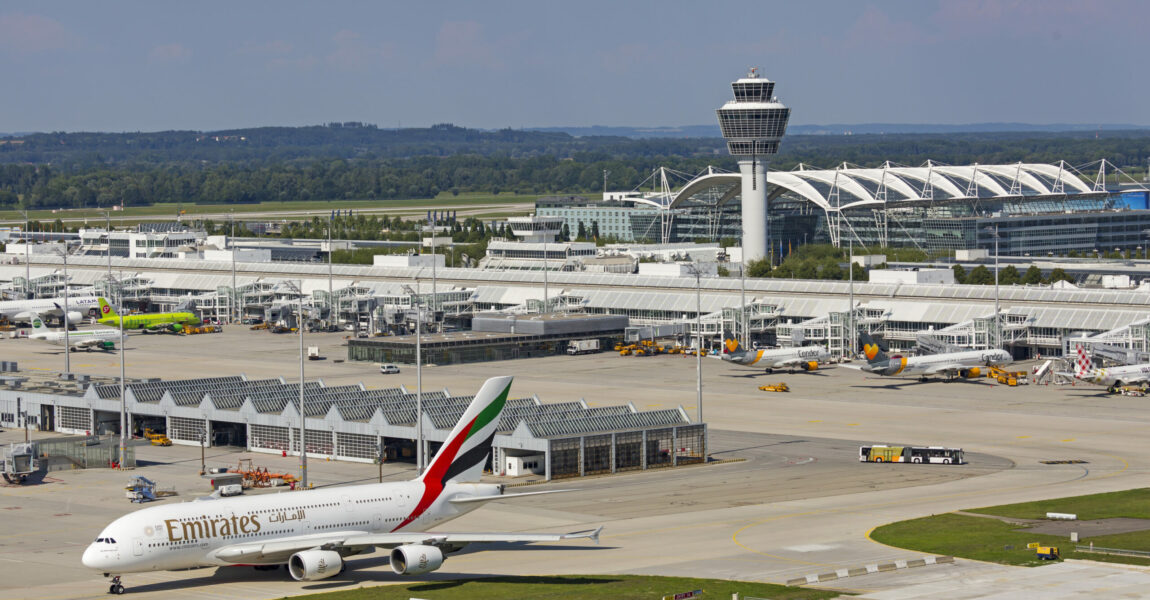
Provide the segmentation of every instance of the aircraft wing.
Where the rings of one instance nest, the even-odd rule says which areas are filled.
[[[408,544],[419,544],[435,546],[448,546],[457,549],[471,543],[514,542],[540,542],[587,538],[597,543],[602,527],[597,529],[564,534],[514,533],[456,533],[422,532],[385,533],[351,532],[299,536],[259,542],[250,542],[230,545],[218,549],[211,554],[215,559],[234,564],[245,564],[253,562],[266,562],[287,561],[292,554],[303,550],[342,548],[362,549],[370,547],[391,548]]]

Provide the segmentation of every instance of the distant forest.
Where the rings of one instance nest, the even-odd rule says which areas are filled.
[[[481,131],[444,124],[428,128],[391,130],[358,123],[292,128],[263,128],[210,132],[177,131],[148,133],[46,133],[0,139],[0,208],[91,208],[180,202],[217,204],[304,200],[430,198],[442,192],[581,193],[603,190],[603,170],[610,170],[609,189],[633,189],[659,165],[693,174],[710,165],[731,170],[737,168],[720,138],[662,138],[634,139],[618,136],[574,136],[560,132],[512,130]],[[947,164],[1067,161],[1078,166],[1105,158],[1133,173],[1142,173],[1150,154],[1150,130],[1125,131],[858,135],[848,136],[788,135],[770,168],[788,170],[801,163],[816,167],[831,167],[844,163],[875,167],[886,161],[916,166],[928,159]]]

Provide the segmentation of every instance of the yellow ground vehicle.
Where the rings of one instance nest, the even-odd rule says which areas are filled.
[[[621,351],[624,347],[625,346],[621,343],[615,343],[613,350],[617,352]]]
[[[771,384],[764,385],[759,387],[759,390],[763,391],[774,392],[789,392],[789,386],[784,382],[780,382]]]
[[[163,433],[158,433],[149,428],[145,428],[143,434],[146,439],[148,439],[151,444],[157,446],[171,446],[172,444],[171,440]]]
[[[1036,557],[1043,560],[1056,560],[1060,559],[1059,547],[1041,546],[1036,546]]]
[[[1010,386],[1015,386],[1028,383],[1026,371],[1010,371],[997,367],[992,367],[988,370],[987,377],[996,380],[998,383]]]
[[[632,354],[633,350],[633,346],[623,346],[619,351],[620,356],[627,356]]]
[[[264,330],[268,329],[268,325],[266,321],[250,326],[250,330]]]

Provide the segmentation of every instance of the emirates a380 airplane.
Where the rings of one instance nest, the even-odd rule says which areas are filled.
[[[428,532],[432,528],[476,509],[486,501],[550,493],[540,492],[503,495],[503,485],[478,483],[513,379],[505,376],[487,379],[423,475],[413,481],[338,487],[320,490],[198,501],[146,508],[121,517],[107,526],[83,553],[82,564],[112,577],[109,593],[124,594],[121,576],[127,573],[202,567],[286,565],[292,578],[310,582],[335,576],[343,570],[345,557],[371,552],[377,547],[390,550],[390,566],[397,575],[417,575],[439,569],[446,555],[474,542],[533,542],[588,538],[598,543],[600,529],[566,534]]]

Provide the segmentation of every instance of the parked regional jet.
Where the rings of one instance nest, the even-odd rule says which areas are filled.
[[[978,351],[964,351],[914,357],[888,357],[875,341],[865,332],[860,331],[858,337],[868,364],[858,367],[864,371],[885,376],[917,376],[924,381],[929,376],[942,375],[950,379],[957,377],[975,378],[980,376],[982,367],[1007,365],[1013,361],[1009,353],[1001,349]]]
[[[556,541],[588,537],[597,543],[601,529],[565,534],[519,533],[450,533],[427,530],[472,511],[486,501],[549,493],[502,494],[503,485],[479,483],[513,378],[505,376],[488,378],[422,476],[411,481],[327,488],[320,490],[209,500],[146,508],[119,518],[106,527],[83,553],[83,565],[114,576],[108,592],[123,594],[122,573],[238,565],[258,566],[286,564],[291,577],[301,582],[329,578],[343,571],[345,558],[380,548],[390,550],[390,565],[397,575],[418,575],[439,569],[446,555],[471,543]]]
[[[32,317],[32,333],[27,337],[31,339],[43,341],[56,345],[63,345],[66,339],[71,349],[83,349],[89,351],[93,349],[106,350],[111,350],[115,348],[114,342],[119,339],[121,332],[117,329],[81,330],[68,332],[65,338],[65,331],[52,331],[47,328],[40,317]]]
[[[161,313],[148,313],[121,317],[103,298],[99,298],[100,324],[120,327],[122,319],[124,329],[142,329],[146,331],[165,331],[180,332],[184,326],[192,326],[200,324],[200,319],[190,312],[184,311]]]
[[[1150,382],[1150,364],[1143,364],[1123,366],[1108,368],[1094,368],[1092,360],[1082,345],[1078,344],[1076,348],[1077,352],[1077,358],[1075,365],[1074,378],[1105,387],[1112,393],[1122,386],[1134,384],[1145,384]]]
[[[798,368],[807,371],[813,371],[817,369],[820,362],[829,360],[830,356],[826,348],[819,346],[804,346],[789,348],[754,350],[747,350],[728,332],[724,332],[724,351],[721,357],[724,361],[747,367],[764,368],[768,374],[774,369],[788,368],[792,371]]]
[[[62,298],[55,298],[9,301],[0,302],[0,315],[14,321],[25,321],[30,322],[34,317],[48,315],[64,317],[62,307],[66,301]],[[99,310],[98,305],[100,298],[93,296],[70,296],[67,301],[69,312],[67,319],[68,323],[76,324],[82,321],[85,316],[96,316]]]

